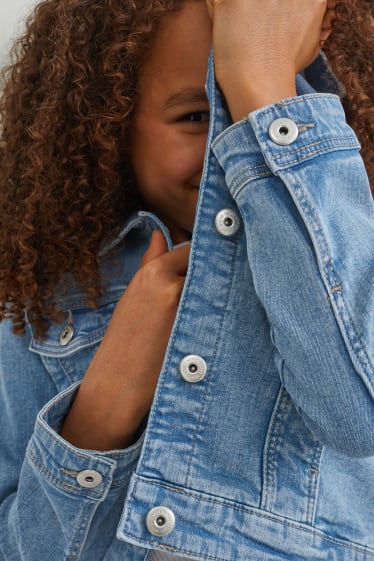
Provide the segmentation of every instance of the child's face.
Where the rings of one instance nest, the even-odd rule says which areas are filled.
[[[167,16],[156,37],[152,50],[140,73],[139,82],[140,99],[135,117],[131,148],[132,162],[138,186],[146,207],[156,213],[169,226],[174,243],[189,239],[192,231],[207,137],[209,117],[209,107],[205,91],[205,83],[211,39],[211,26],[205,2],[187,1],[179,12]]]

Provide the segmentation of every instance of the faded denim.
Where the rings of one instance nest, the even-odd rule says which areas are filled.
[[[373,363],[374,329],[374,224],[373,203],[356,136],[346,123],[338,96],[317,92],[299,75],[297,97],[260,109],[233,127],[214,79],[211,61],[207,87],[212,111],[212,116],[187,278],[147,426],[137,443],[128,449],[105,453],[76,449],[61,438],[57,432],[89,363],[102,338],[115,305],[137,269],[153,228],[162,228],[171,248],[169,233],[154,215],[142,212],[130,219],[118,239],[101,252],[101,267],[109,286],[97,312],[87,308],[83,295],[73,288],[62,301],[75,334],[67,345],[60,345],[61,326],[52,326],[45,341],[36,341],[31,330],[22,339],[12,336],[8,322],[0,325],[0,429],[0,559],[4,561],[147,561],[152,549],[202,561],[374,561],[374,384]],[[174,511],[176,523],[172,533],[158,538],[149,533],[145,523],[148,511],[158,504]],[[296,121],[300,135],[291,145],[279,146],[268,137],[269,125],[280,116]],[[187,383],[179,374],[179,362],[190,353],[203,357],[207,365],[206,377],[198,383]],[[223,236],[215,227],[216,214],[225,207],[236,212],[241,225],[235,235]],[[94,488],[81,487],[76,474],[89,468],[101,474],[102,482]]]

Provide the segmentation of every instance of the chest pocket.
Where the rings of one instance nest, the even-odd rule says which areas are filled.
[[[70,385],[82,379],[102,340],[116,305],[127,286],[123,286],[109,291],[100,301],[98,309],[93,309],[88,307],[83,297],[71,297],[62,304],[67,318],[62,325],[51,325],[46,337],[42,341],[32,337],[29,349],[39,355],[43,364],[53,379],[59,391],[63,391]]]

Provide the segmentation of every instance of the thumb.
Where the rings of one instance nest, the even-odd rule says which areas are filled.
[[[150,261],[168,252],[168,248],[167,243],[161,231],[159,230],[153,230],[150,243],[141,261],[141,266],[143,266]]]

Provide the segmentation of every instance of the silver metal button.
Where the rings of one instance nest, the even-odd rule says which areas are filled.
[[[218,232],[224,236],[233,236],[238,230],[240,226],[240,219],[238,213],[232,209],[222,209],[216,216],[215,221],[215,225]]]
[[[181,361],[179,366],[180,374],[187,382],[194,383],[201,381],[206,375],[207,367],[205,360],[201,357],[197,355],[186,355]]]
[[[72,339],[74,335],[74,330],[73,326],[69,325],[66,325],[62,330],[60,334],[60,343],[62,346],[66,346]]]
[[[146,520],[146,524],[148,531],[152,534],[156,536],[165,536],[172,532],[175,526],[175,517],[173,512],[169,508],[161,506],[159,506],[150,510],[147,515]]]
[[[288,145],[293,143],[298,138],[299,132],[298,128],[296,124],[293,120],[286,118],[278,118],[272,122],[269,128],[269,136],[273,142],[279,145]]]
[[[92,488],[96,487],[101,484],[102,480],[102,475],[98,472],[94,470],[83,470],[77,474],[76,478],[79,484],[83,487],[88,488]]]
[[[74,335],[73,315],[72,314],[71,310],[69,310],[68,315],[67,325],[65,325],[60,334],[60,339],[59,337],[60,345],[62,346],[66,346],[72,339]]]

